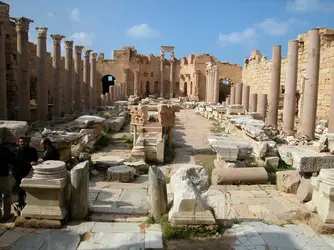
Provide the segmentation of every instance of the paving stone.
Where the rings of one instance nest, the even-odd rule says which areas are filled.
[[[96,222],[94,226],[91,231],[95,233],[141,233],[142,230],[141,229],[137,223],[116,223],[100,222]]]
[[[15,229],[7,230],[1,235],[0,240],[0,249],[3,248],[9,247],[11,245],[19,239],[24,236],[34,231],[35,229],[17,228],[13,228]]]
[[[91,221],[85,222],[76,222],[72,221],[66,226],[61,230],[66,231],[72,232],[77,234],[82,235],[87,232],[91,232],[96,222]]]

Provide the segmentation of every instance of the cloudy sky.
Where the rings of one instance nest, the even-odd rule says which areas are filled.
[[[319,27],[334,28],[334,0],[167,0],[97,0],[93,1],[83,0],[6,0],[11,6],[11,16],[24,16],[34,20],[30,27],[30,41],[36,42],[36,34],[35,27],[49,27],[48,35],[58,33],[65,35],[67,40],[74,40],[76,45],[83,45],[98,53],[103,52],[106,58],[112,58],[112,51],[127,46],[135,46],[139,53],[146,54],[152,53],[158,55],[161,45],[175,46],[175,56],[179,58],[190,54],[209,53],[215,56],[220,60],[243,64],[243,59],[249,56],[252,50],[258,49],[270,58],[273,44],[282,44],[283,55],[286,55],[288,40],[297,38],[298,34],[307,32],[310,28]],[[51,38],[48,37],[48,50],[51,51]]]

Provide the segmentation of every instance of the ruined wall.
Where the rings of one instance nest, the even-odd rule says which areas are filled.
[[[334,30],[330,30],[323,28],[320,30],[321,38],[320,61],[319,83],[318,102],[317,119],[328,119],[330,109],[331,93],[332,85],[334,74]],[[259,51],[254,51],[249,59],[247,57],[242,74],[242,79],[243,83],[251,86],[251,93],[269,93],[269,89],[271,74],[271,61],[266,59]],[[298,63],[298,69],[297,92],[301,93],[301,89],[304,75],[306,70],[307,58],[308,33],[297,36],[300,43]],[[282,89],[283,91],[286,79],[286,73],[287,58],[282,56],[281,73],[281,83]]]

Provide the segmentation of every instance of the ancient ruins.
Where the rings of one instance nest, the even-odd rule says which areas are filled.
[[[26,192],[26,205],[22,211],[15,211],[15,221],[4,223],[0,243],[0,248],[21,249],[52,249],[156,249],[179,249],[168,247],[179,235],[199,228],[230,246],[207,247],[202,249],[333,249],[334,223],[332,197],[334,164],[334,29],[315,28],[289,42],[287,57],[282,56],[281,45],[273,45],[271,61],[256,49],[242,66],[223,62],[208,54],[191,55],[177,59],[173,46],[162,46],[160,55],[140,55],[132,45],[115,51],[112,60],[66,38],[63,34],[49,34],[47,27],[37,27],[37,45],[29,42],[28,31],[33,20],[25,17],[11,18],[9,4],[0,2],[0,140],[12,150],[20,136],[29,137],[31,146],[37,149],[39,156],[43,155],[39,143],[42,138],[49,138],[60,153],[60,160],[39,162],[20,185]],[[52,53],[47,52],[47,40],[52,39]],[[62,44],[67,52],[62,55]],[[13,206],[17,199],[13,193]]]

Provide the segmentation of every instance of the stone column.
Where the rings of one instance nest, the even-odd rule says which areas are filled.
[[[299,40],[290,40],[288,44],[288,50],[286,74],[286,78],[284,98],[283,119],[283,132],[289,135],[294,135],[294,128],[296,108],[296,93],[297,83],[298,61],[298,52]]]
[[[195,70],[194,80],[195,79],[194,83],[195,81],[194,85],[195,83],[194,90],[194,95],[196,98],[196,100],[199,100],[199,92],[198,94],[199,86],[199,70]]]
[[[97,105],[96,92],[97,88],[96,87],[96,61],[97,53],[92,53],[91,56],[90,74],[90,100],[92,112],[95,112],[96,110]]]
[[[164,55],[165,54],[161,53],[160,60],[160,97],[163,98],[164,96],[164,92],[163,94],[164,90]]]
[[[66,40],[65,43],[66,54],[65,57],[65,82],[64,86],[65,90],[65,106],[64,104],[65,117],[71,118],[73,114],[73,43],[75,43],[71,40]]]
[[[267,110],[267,94],[260,94],[258,95],[257,108],[257,112],[260,113],[261,117],[263,120],[264,121],[265,121]]]
[[[75,97],[74,109],[75,113],[76,116],[80,116],[82,113],[82,77],[81,58],[81,54],[84,47],[82,46],[77,46],[79,45],[75,46],[75,86],[76,86],[74,95]],[[104,97],[103,95],[102,103],[106,103],[104,101]]]
[[[174,58],[171,58],[170,61],[170,85],[169,94],[170,98],[173,98],[174,86],[174,76],[173,78],[174,74]]]
[[[214,103],[218,103],[219,101],[219,67],[220,66],[216,65],[214,67],[214,75],[213,79],[214,83],[213,81],[214,89]]]
[[[205,101],[208,102],[209,102],[209,74],[207,69],[206,71],[206,85],[205,83],[206,87],[206,92]]]
[[[300,132],[305,135],[310,139],[314,139],[316,122],[317,106],[318,89],[319,77],[320,49],[320,38],[319,29],[317,28],[311,30],[309,34],[308,41],[308,57],[306,69],[305,85],[303,94],[305,102],[303,102],[301,118],[301,123]]]
[[[29,42],[28,40],[29,24],[34,21],[24,17],[18,18],[10,18],[15,21],[16,25],[17,39],[17,66],[18,82],[17,86],[18,100],[18,117],[17,115],[18,120],[27,121],[31,121],[30,100],[30,76],[29,67],[30,69],[29,60]]]
[[[128,81],[128,74],[129,70],[130,69],[126,68],[124,70],[124,76],[125,74],[124,79],[124,98],[127,99],[128,97],[127,89],[128,83],[127,85]]]
[[[139,73],[140,72],[136,71],[134,73],[134,94],[135,96],[139,96],[139,85],[138,87],[139,83]]]
[[[44,122],[48,120],[48,89],[46,75],[46,64],[47,42],[47,34],[48,28],[44,27],[36,27],[37,35],[37,47],[38,69],[38,77],[37,94],[38,116],[38,121],[43,122]]]
[[[226,105],[230,105],[230,97],[226,97],[226,102],[225,100],[226,104]]]
[[[7,120],[7,90],[6,83],[7,85],[6,78],[6,51],[5,47],[6,39],[6,35],[4,27],[3,21],[0,21],[0,120]]]
[[[242,103],[242,95],[243,83],[238,83],[237,82],[236,87],[235,93],[236,91],[235,98],[235,104],[237,104],[241,105]]]
[[[110,97],[109,97],[112,104],[115,100],[114,97],[114,86],[110,86],[109,89]]]
[[[83,105],[85,112],[87,112],[89,111],[91,107],[90,102],[90,55],[92,51],[93,50],[87,49],[84,51],[83,70],[83,99]]]
[[[274,44],[272,53],[271,74],[271,79],[269,91],[269,103],[268,101],[269,107],[268,112],[267,125],[270,125],[276,128],[277,127],[278,111],[279,100],[280,88],[281,66],[281,46],[279,45],[275,45]]]
[[[334,78],[332,78],[332,88],[331,101],[330,112],[328,128],[328,133],[334,133]]]
[[[250,86],[246,85],[243,85],[242,96],[242,103],[244,110],[249,111],[249,106],[250,90]]]
[[[254,93],[250,95],[250,99],[249,112],[257,112],[257,95],[258,94]]]
[[[230,105],[236,104],[235,103],[235,94],[236,90],[234,86],[231,86],[230,93]]]
[[[213,83],[212,74],[212,70],[210,66],[209,71],[209,76],[208,74],[209,78],[209,101],[210,103],[213,102],[213,94],[214,96],[213,89]]]
[[[60,121],[61,117],[61,85],[60,78],[61,56],[61,41],[64,37],[63,35],[59,34],[52,34],[51,37],[53,41],[53,69],[54,73],[53,78],[53,87],[52,85],[53,93],[53,119],[55,122]]]

